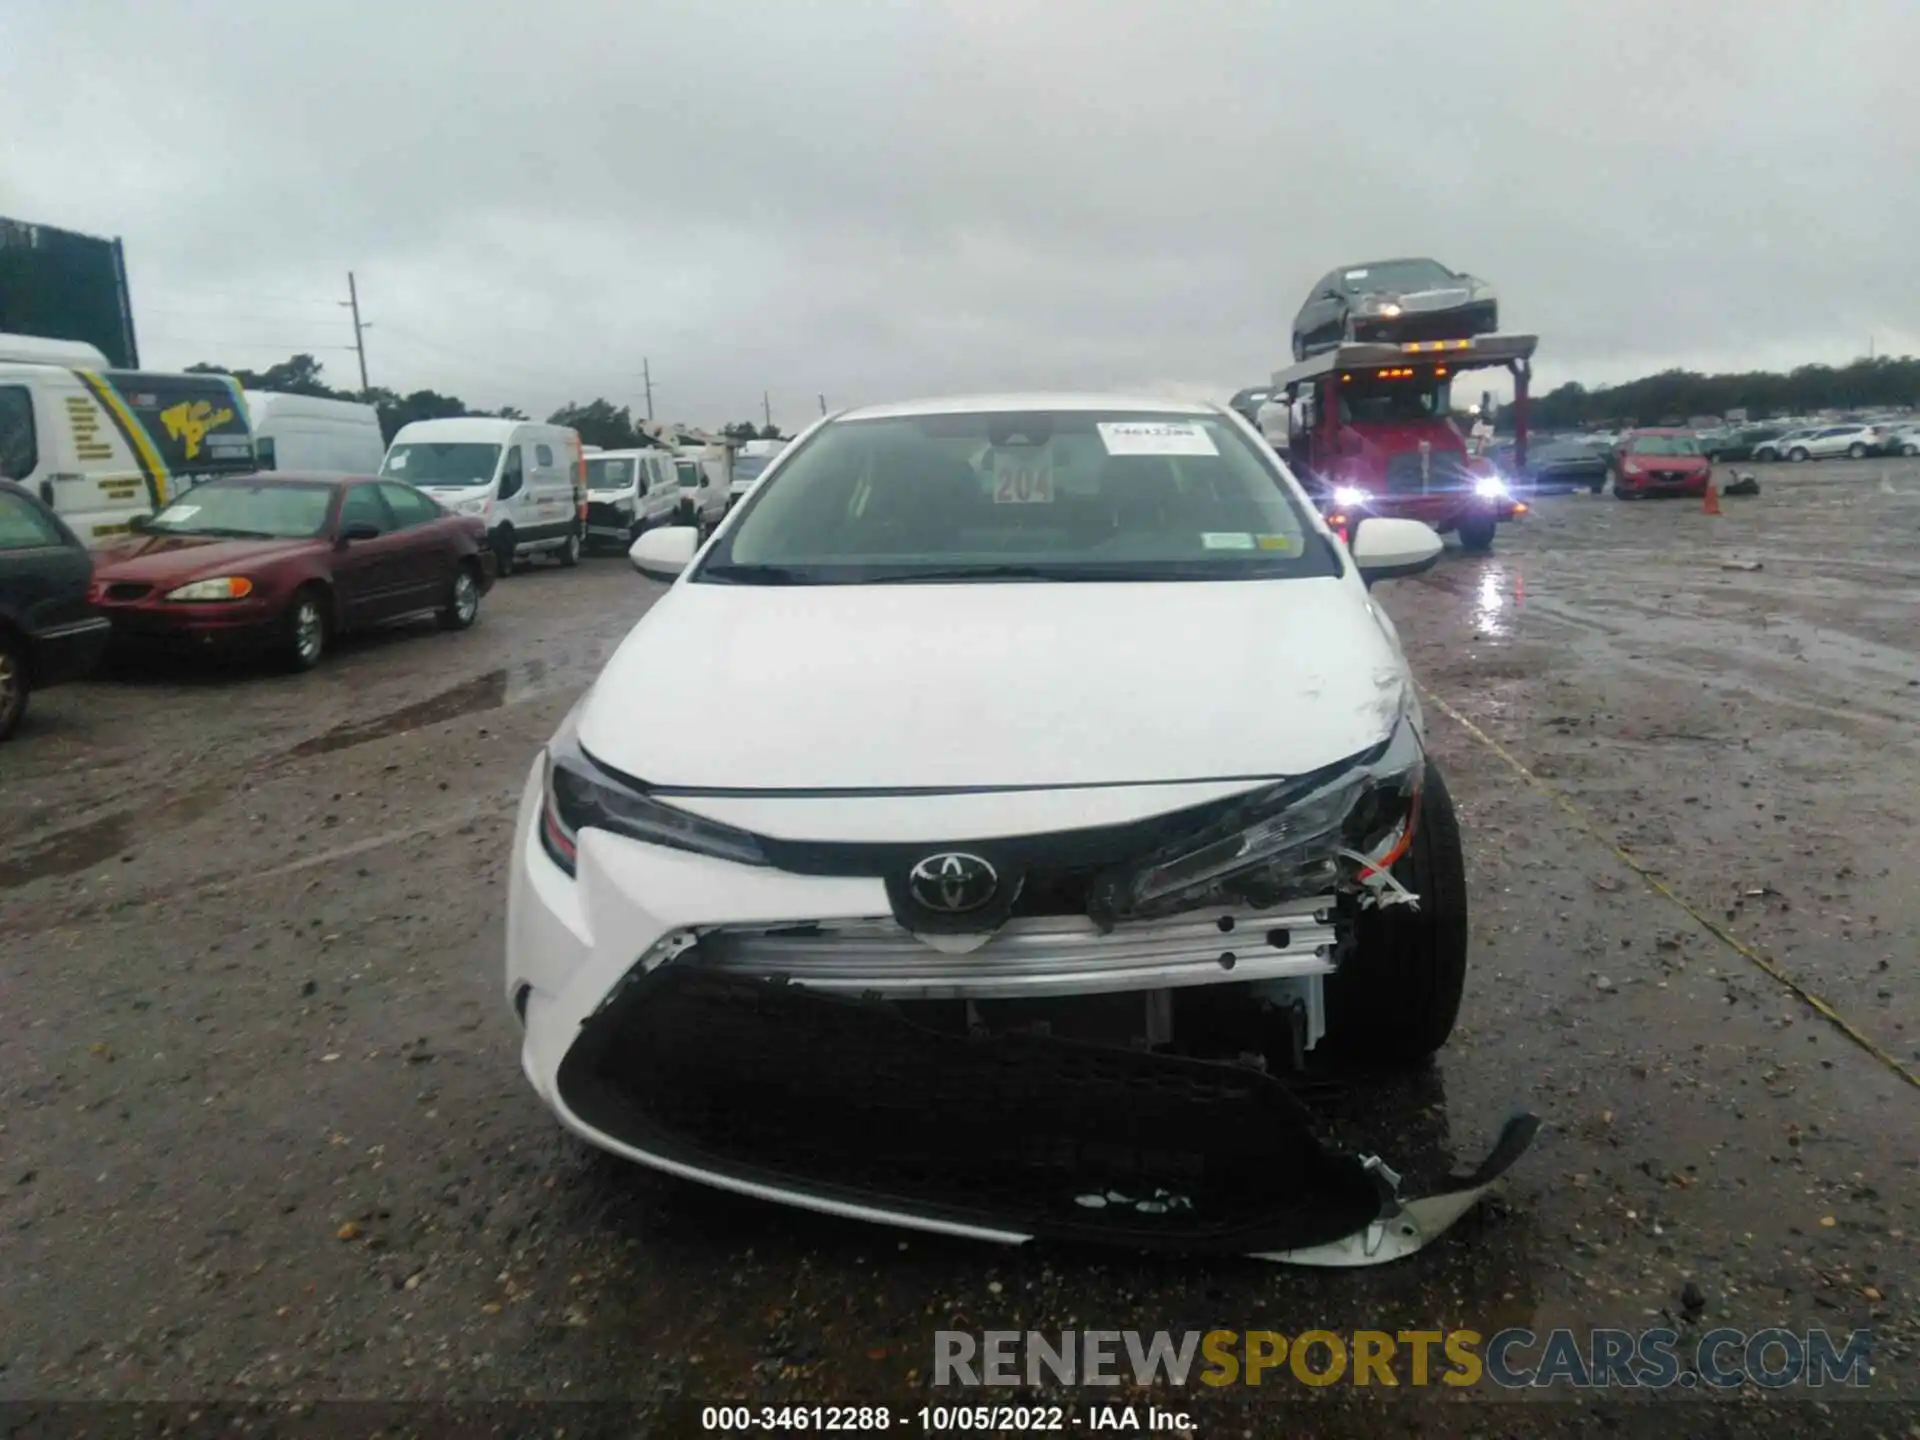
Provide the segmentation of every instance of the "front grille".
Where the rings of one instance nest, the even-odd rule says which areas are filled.
[[[719,977],[671,964],[629,986],[585,1025],[557,1075],[561,1100],[587,1125],[655,1156],[794,1195],[852,1203],[995,1231],[1168,1249],[1262,1252],[1323,1243],[1353,1232],[1380,1213],[1381,1191],[1356,1158],[1329,1152],[1315,1137],[1304,1106],[1277,1080],[1251,1068],[1027,1034],[979,1035],[916,1023],[897,1006],[813,994],[795,987]]]
[[[1463,490],[1472,491],[1478,477],[1470,468],[1467,457],[1459,451],[1434,449],[1427,457],[1427,467],[1423,477],[1421,454],[1414,452],[1405,452],[1388,457],[1385,474],[1387,492],[1394,494],[1450,493]]]
[[[1106,935],[1085,917],[1013,918],[979,948],[959,953],[942,952],[921,941],[890,917],[780,925],[726,926],[703,933],[694,955],[683,959],[719,973],[779,979],[813,988],[896,998],[1000,998],[1067,995],[1194,986],[1328,973],[1333,967],[1335,896],[1324,896],[1265,911],[1229,910],[1200,912],[1164,919],[1121,923]]]
[[[107,585],[104,592],[105,598],[112,601],[127,602],[139,600],[150,594],[154,587],[150,584],[131,582],[114,582]]]
[[[588,522],[590,526],[603,526],[611,528],[623,527],[628,523],[629,511],[626,507],[616,502],[606,501],[590,501],[588,507]]]

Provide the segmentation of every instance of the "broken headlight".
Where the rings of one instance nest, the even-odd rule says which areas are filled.
[[[1393,866],[1411,842],[1425,759],[1411,716],[1404,708],[1388,738],[1354,758],[1257,793],[1206,833],[1166,847],[1130,869],[1104,877],[1094,885],[1091,910],[1097,920],[1176,912],[1223,901],[1262,908],[1296,896],[1333,890],[1345,877],[1360,884]]]
[[[576,873],[578,831],[595,827],[647,843],[749,865],[768,864],[756,836],[665,804],[597,765],[576,742],[570,717],[546,748],[543,764],[543,800],[539,831],[542,846],[555,863],[570,875]]]

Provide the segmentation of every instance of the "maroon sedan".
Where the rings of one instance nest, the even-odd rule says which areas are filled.
[[[435,613],[444,629],[471,626],[495,574],[482,520],[456,516],[428,495],[404,483],[359,477],[265,474],[211,480],[196,487],[136,526],[136,537],[98,553],[90,598],[111,621],[117,638],[222,653],[267,653],[300,671],[317,665],[333,635],[407,617]]]
[[[1648,428],[1632,430],[1620,440],[1613,459],[1613,486],[1616,497],[1622,500],[1657,495],[1677,495],[1698,498],[1705,494],[1712,466],[1692,431]]]

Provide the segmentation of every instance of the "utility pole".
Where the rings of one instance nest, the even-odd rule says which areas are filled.
[[[643,357],[643,380],[645,388],[645,401],[647,418],[649,422],[653,421],[654,415],[653,399],[650,374],[650,361]]]
[[[355,345],[363,394],[370,389],[364,348],[363,331],[372,326],[362,322],[358,305],[356,284],[353,272],[348,271],[349,301],[342,303],[351,310],[355,336]]]
[[[771,427],[770,408],[770,399],[769,392],[763,390],[763,426],[767,427]]]
[[[822,416],[826,416],[827,410],[825,397],[822,392],[818,397],[820,412]]]

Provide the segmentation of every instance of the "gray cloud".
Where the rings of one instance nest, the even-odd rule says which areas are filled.
[[[1803,10],[1727,3],[1573,5],[1461,0],[1443,9],[1382,0],[1276,6],[1253,0],[1050,0],[631,3],[555,0],[537,8],[421,0],[285,8],[238,0],[16,0],[0,14],[0,213],[126,237],[146,360],[261,364],[309,348],[347,379],[344,271],[360,275],[374,381],[540,410],[601,393],[637,405],[642,357],[652,359],[660,413],[711,423],[755,413],[764,387],[788,423],[833,403],[983,387],[1139,385],[1225,394],[1284,361],[1290,318],[1308,284],[1335,262],[1429,252],[1499,283],[1509,326],[1539,331],[1541,381],[1614,379],[1667,364],[1774,365],[1920,346],[1920,296],[1906,281],[1920,125],[1908,100],[1920,13],[1902,0]]]

